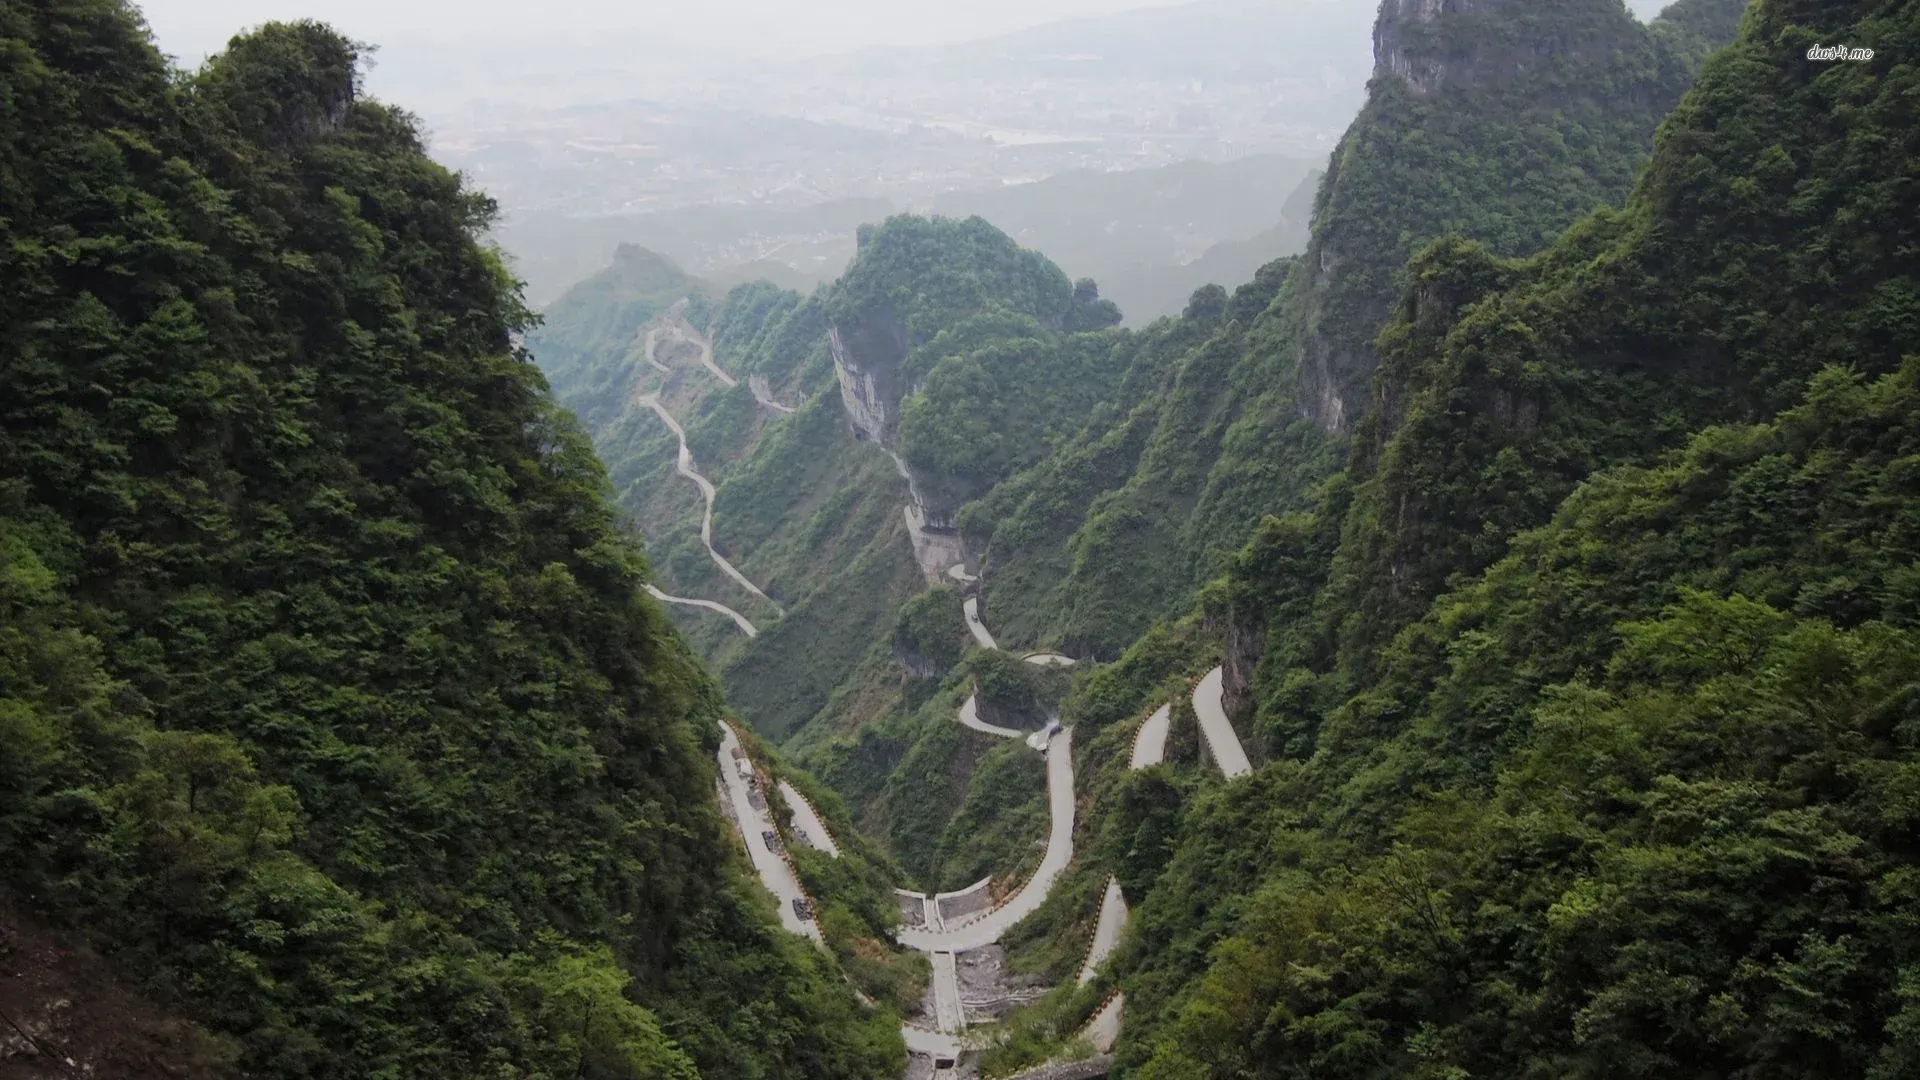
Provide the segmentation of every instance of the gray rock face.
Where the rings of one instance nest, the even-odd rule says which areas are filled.
[[[1509,28],[1541,0],[1384,0],[1375,29],[1375,78],[1398,78],[1417,94],[1428,95],[1448,85],[1489,85],[1543,72],[1551,67],[1603,60],[1620,43],[1614,35],[1584,31],[1519,36],[1495,30],[1495,21]],[[1560,0],[1570,16],[1582,5],[1593,6],[1591,25],[1604,25],[1617,6],[1606,0]],[[1625,19],[1614,20],[1623,31],[1632,27]],[[1590,23],[1568,20],[1568,28]],[[1488,17],[1484,29],[1480,24],[1481,16]]]
[[[1447,43],[1436,25],[1444,16],[1472,13],[1500,6],[1498,0],[1384,0],[1374,31],[1375,78],[1390,77],[1402,79],[1418,94],[1428,94],[1438,89],[1451,73],[1457,75],[1462,66],[1471,66],[1473,49]]]
[[[1553,122],[1545,111],[1564,105],[1592,107],[1610,83],[1607,77],[1570,77],[1576,69],[1601,75],[1630,55],[1645,31],[1613,0],[1382,0],[1374,31],[1375,62],[1373,100],[1392,92],[1427,99],[1464,90],[1520,86],[1520,102],[1496,106],[1495,110],[1537,105],[1543,110],[1535,122]],[[1376,359],[1370,340],[1398,300],[1397,289],[1357,291],[1350,283],[1380,269],[1360,261],[1379,258],[1364,242],[1345,234],[1338,223],[1317,228],[1307,251],[1308,280],[1297,347],[1300,412],[1330,435],[1348,435],[1364,410]],[[1341,147],[1353,149],[1354,159],[1337,151],[1326,182],[1329,205],[1340,205],[1343,166],[1357,170],[1381,164],[1366,159],[1367,143],[1351,131]],[[1499,112],[1473,119],[1486,105],[1464,96],[1436,107],[1461,110],[1469,122],[1498,126]],[[1403,195],[1407,208],[1435,202],[1434,192],[1408,191]],[[1624,87],[1621,100],[1599,104],[1634,108],[1633,87]],[[1622,65],[1613,77],[1622,83],[1640,73]],[[1398,205],[1381,209],[1394,218],[1408,217]],[[1565,168],[1566,162],[1542,160],[1542,168]],[[1437,221],[1453,215],[1427,215]]]
[[[891,311],[881,310],[870,313],[853,328],[829,327],[829,344],[848,417],[858,436],[891,448],[896,443],[900,403],[907,392],[899,371],[909,347],[905,328]]]
[[[953,522],[960,506],[979,493],[954,478],[913,468],[898,454],[898,427],[902,401],[918,388],[909,384],[900,369],[911,346],[904,326],[893,312],[884,308],[870,311],[853,326],[829,326],[829,343],[845,411],[856,437],[875,443],[892,458],[900,474],[908,481],[911,501],[905,513],[917,560],[929,581],[938,582],[950,567],[966,563],[967,553]]]

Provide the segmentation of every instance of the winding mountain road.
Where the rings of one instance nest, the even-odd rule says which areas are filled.
[[[968,629],[978,644],[983,648],[991,650],[998,650],[997,643],[983,623],[979,614],[978,598],[968,596],[963,603],[963,609]]]
[[[711,610],[729,616],[749,638],[757,637],[757,627],[742,614],[725,605],[713,601],[675,596],[665,593],[650,583],[646,587],[646,591],[655,599],[662,602]]]
[[[680,442],[676,467],[681,475],[693,481],[701,492],[705,503],[701,531],[701,538],[712,559],[720,569],[741,586],[772,605],[777,612],[784,614],[783,609],[715,549],[712,542],[713,528],[713,504],[716,492],[713,484],[697,471],[682,427],[665,408],[656,392],[637,396],[636,403],[652,409],[670,429]]]
[[[648,327],[644,341],[643,350],[646,361],[654,368],[664,374],[671,374],[671,368],[659,361],[657,357],[657,347],[659,332],[658,325]]]
[[[971,729],[1002,738],[1021,738],[1029,733],[987,723],[979,719],[977,712],[977,695],[969,695],[959,710],[958,719],[961,724]]]
[[[699,362],[718,380],[729,389],[739,384],[736,380],[715,362],[711,340],[693,327],[684,317],[684,302],[670,310],[666,327],[673,336],[696,347],[699,354]],[[771,396],[766,380],[759,376],[750,376],[748,380],[749,389],[758,403],[764,407],[783,414],[793,414],[797,409],[774,400]],[[669,370],[655,358],[652,349],[657,329],[649,329],[648,360],[663,372]]]
[[[1215,667],[1203,678],[1194,691],[1193,702],[1203,737],[1218,768],[1229,779],[1250,773],[1252,769],[1249,759],[1225,712],[1223,697],[1223,667]]]
[[[1072,859],[1075,800],[1071,747],[1072,729],[1061,729],[1050,738],[1047,750],[1050,829],[1046,848],[1036,872],[1013,898],[980,918],[953,929],[935,931],[905,926],[895,935],[902,944],[927,952],[968,950],[997,942],[1002,935],[1042,905],[1059,876]]]
[[[1076,803],[1071,727],[1052,732],[1045,745],[1050,825],[1046,848],[1033,875],[1009,901],[959,926],[948,926],[930,902],[924,925],[896,930],[898,942],[928,954],[933,965],[934,1032],[912,1024],[903,1025],[903,1037],[910,1052],[951,1061],[966,1047],[957,1037],[966,1028],[965,1011],[958,984],[956,954],[995,943],[1008,931],[1040,908],[1073,858]],[[1247,755],[1226,717],[1222,695],[1224,669],[1216,667],[1196,684],[1192,699],[1211,757],[1229,780],[1252,771]],[[1092,983],[1119,943],[1131,914],[1116,876],[1110,878],[1105,889],[1088,952],[1077,976],[1078,986]],[[1143,769],[1163,763],[1171,726],[1171,703],[1164,703],[1142,720],[1130,751],[1129,769]],[[763,856],[749,840],[749,849],[768,889],[789,902],[782,907],[783,921],[818,940],[818,927],[791,916],[791,895],[798,895],[798,883],[770,851]],[[1124,995],[1114,994],[1080,1031],[1102,1054],[1111,1050],[1117,1040],[1124,1010]],[[780,789],[794,811],[794,821],[818,844],[839,854],[824,823],[800,794],[783,782]],[[963,726],[1001,738],[1019,738],[1025,733],[984,722],[979,718],[977,698],[970,695],[956,713]],[[967,597],[962,606],[969,630],[984,649],[998,646],[980,618],[977,598]],[[729,778],[739,821],[751,821],[751,806],[739,792],[744,783],[727,768],[728,743],[722,743],[722,773]],[[1023,659],[1039,665],[1072,664],[1074,660],[1059,653],[1035,652]]]

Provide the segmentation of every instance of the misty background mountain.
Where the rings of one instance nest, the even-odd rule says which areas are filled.
[[[1302,250],[1317,171],[1365,97],[1375,5],[1337,0],[1205,0],[1050,21],[993,34],[1023,13],[986,4],[969,18],[932,6],[829,4],[803,29],[744,1],[696,20],[666,10],[598,12],[599,26],[574,25],[592,4],[529,27],[481,5],[454,28],[339,0],[328,16],[379,34],[368,86],[421,116],[433,157],[487,190],[503,209],[495,234],[537,310],[611,262],[620,244],[645,246],[720,289],[757,278],[805,292],[840,275],[852,255],[854,228],[899,212],[984,216],[1024,245],[1048,252],[1071,276],[1095,278],[1132,326],[1177,312],[1200,284],[1235,284],[1270,259]],[[187,59],[220,45],[188,0],[148,8],[160,44]],[[1087,3],[1026,4],[1028,18],[1087,8]],[[1665,5],[1657,0],[1630,3],[1645,18]]]

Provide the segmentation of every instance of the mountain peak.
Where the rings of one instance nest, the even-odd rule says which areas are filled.
[[[1453,84],[1496,85],[1524,77],[1548,73],[1555,66],[1603,59],[1641,27],[1617,0],[1581,0],[1545,6],[1513,0],[1384,0],[1374,31],[1375,79],[1396,78],[1421,96]]]

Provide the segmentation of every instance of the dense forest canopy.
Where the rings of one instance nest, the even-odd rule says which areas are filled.
[[[1307,252],[1195,290],[1179,315],[1125,330],[1111,301],[983,218],[897,216],[862,227],[848,273],[808,297],[762,281],[721,290],[634,246],[535,322],[485,233],[496,207],[424,154],[414,119],[361,93],[364,48],[315,23],[265,25],[192,72],[170,68],[123,3],[0,4],[0,929],[39,926],[109,966],[116,990],[181,1023],[168,1067],[203,1076],[881,1078],[902,1072],[901,1019],[925,1007],[930,960],[894,939],[917,894],[976,884],[1002,898],[1038,872],[1063,754],[1075,855],[992,960],[1022,982],[980,1059],[991,1075],[1084,1052],[1088,1019],[1125,992],[1111,1075],[1152,1080],[1649,1077],[1905,1080],[1920,1066],[1920,211],[1920,0],[1682,0],[1643,25],[1614,0],[1383,2],[1370,97],[1320,182]],[[838,846],[794,845],[786,864],[818,907],[819,947],[781,928],[715,804],[714,756],[728,709],[788,841],[803,798]],[[1110,881],[1133,911],[1115,953],[1078,979]],[[1198,708],[1210,684],[1251,765],[1228,779]],[[1060,722],[1073,734],[1043,758],[1020,736]],[[1167,724],[1162,753],[1134,761],[1149,713]],[[1842,41],[1874,56],[1826,63],[1809,50]]]
[[[271,24],[238,38],[196,72],[169,69],[131,9],[110,0],[0,4],[0,663],[0,902],[51,921],[106,957],[146,995],[217,1035],[193,1075],[629,1077],[891,1075],[902,1054],[890,1013],[862,1008],[820,955],[777,930],[762,894],[739,875],[711,795],[719,693],[640,589],[650,571],[605,499],[606,479],[587,442],[514,342],[529,320],[497,255],[476,240],[495,208],[425,156],[412,119],[359,93],[362,48],[317,23]]]

